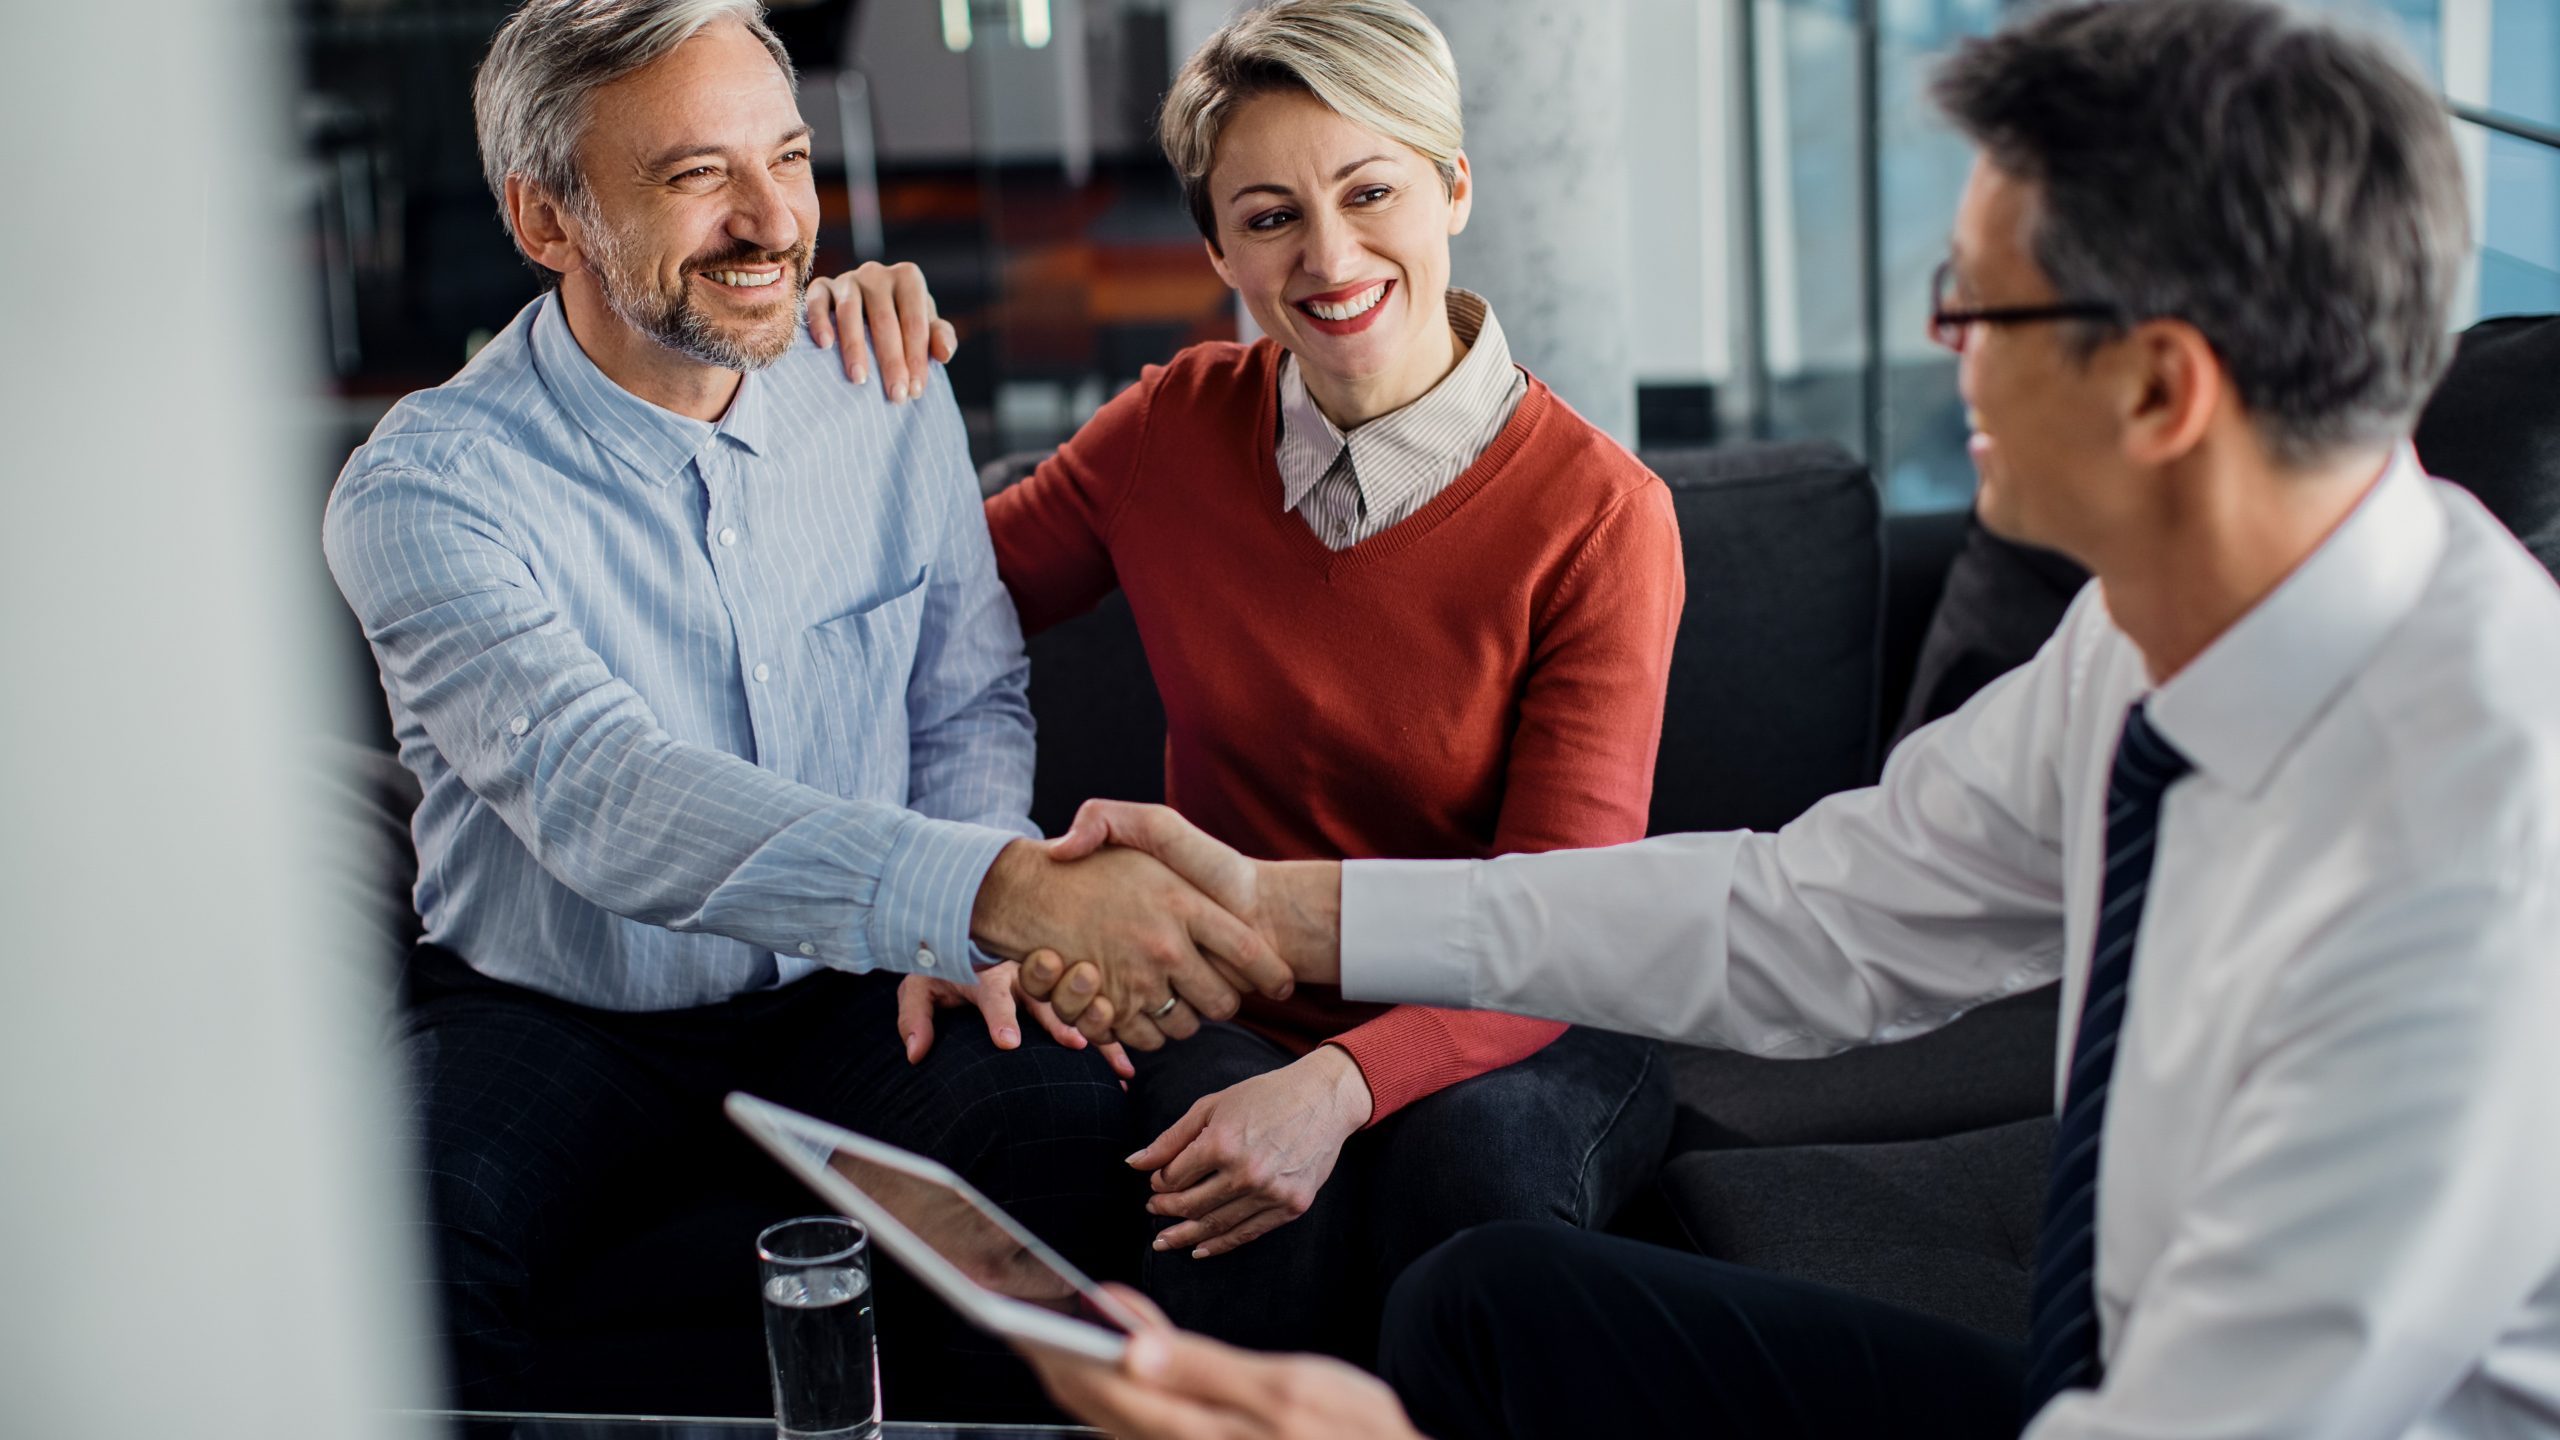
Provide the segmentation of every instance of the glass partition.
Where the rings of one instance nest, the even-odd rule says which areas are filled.
[[[1622,172],[1629,196],[1628,311],[1587,320],[1631,333],[1639,447],[1699,444],[1740,436],[1825,437],[1870,460],[1893,510],[1961,509],[1973,491],[1953,362],[1923,338],[1928,283],[1971,157],[1926,101],[1926,75],[1951,46],[2000,22],[2005,0],[1562,0],[1422,0],[1426,10],[1500,36],[1571,14],[1598,33],[1596,5],[1617,6],[1626,47],[1625,146],[1581,159]],[[1211,269],[1152,136],[1153,113],[1181,57],[1232,13],[1235,0],[773,0],[773,18],[798,61],[820,169],[823,271],[875,256],[919,263],[965,339],[952,375],[978,459],[1052,445],[1148,362],[1239,329],[1235,302]],[[441,380],[538,288],[506,239],[478,171],[469,110],[470,73],[508,6],[495,0],[293,0],[306,163],[294,190],[309,217],[310,279],[336,393],[328,414],[352,444],[397,394]],[[2401,36],[2459,112],[2495,122],[2456,126],[2474,193],[2480,250],[2457,317],[2560,311],[2560,147],[2560,0],[2333,0],[2340,9]],[[1475,158],[1516,193],[1535,189],[1541,156],[1494,149]],[[1478,105],[1505,92],[1499,50],[1466,79]]]
[[[1725,0],[1749,8],[1747,72],[1734,79],[1756,101],[1743,112],[1757,166],[1744,168],[1733,208],[1762,282],[1756,324],[1736,327],[1757,349],[1737,358],[1737,376],[1764,375],[1762,385],[1739,385],[1746,434],[1832,439],[1870,460],[1892,511],[1951,510],[1969,505],[1973,487],[1953,358],[1934,351],[1922,336],[1930,270],[1939,258],[1971,155],[1934,113],[1924,92],[1929,68],[1963,37],[1988,31],[2008,12],[2000,0]],[[2334,9],[2397,35],[2457,109],[2498,123],[2455,122],[2474,191],[2477,261],[2454,320],[2460,326],[2484,316],[2560,312],[2560,0],[2339,0]]]
[[[1860,449],[1868,402],[1862,332],[1865,295],[1861,247],[1866,230],[1860,175],[1865,156],[1857,112],[1859,31],[1854,12],[1843,0],[1757,0],[1759,13],[1754,56],[1762,186],[1756,205],[1742,211],[1758,231],[1763,292],[1759,297],[1767,413],[1754,419],[1768,433],[1833,439],[1854,451]]]
[[[1966,449],[1967,428],[1956,388],[1956,359],[1925,338],[1931,276],[1944,256],[1958,198],[1971,162],[1970,148],[1938,117],[1925,92],[1930,65],[1959,39],[1991,29],[1999,15],[1994,0],[1882,0],[1878,48],[1878,108],[1880,265],[1883,295],[1881,412],[1874,430],[1882,459],[1874,465],[1888,507],[1897,510],[1951,510],[1969,504],[1975,477]]]

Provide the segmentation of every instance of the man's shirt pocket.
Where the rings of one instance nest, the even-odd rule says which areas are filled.
[[[810,708],[821,753],[809,773],[814,782],[842,796],[902,805],[907,802],[909,751],[908,689],[916,658],[930,571],[922,568],[895,593],[807,627],[804,643]]]

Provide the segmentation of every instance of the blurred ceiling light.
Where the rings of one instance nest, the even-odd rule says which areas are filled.
[[[1052,0],[1002,0],[1008,29],[1015,40],[1028,49],[1045,49],[1053,37]],[[955,53],[970,50],[974,40],[974,21],[972,11],[985,0],[940,0],[943,39],[947,49]]]

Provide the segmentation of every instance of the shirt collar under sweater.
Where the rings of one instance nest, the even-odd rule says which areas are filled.
[[[1283,510],[1301,510],[1348,443],[1362,511],[1356,515],[1306,517],[1325,536],[1327,521],[1346,521],[1350,539],[1364,538],[1412,515],[1473,464],[1509,420],[1526,390],[1526,377],[1514,364],[1499,322],[1482,296],[1452,287],[1447,297],[1451,327],[1468,351],[1448,375],[1416,401],[1343,433],[1322,413],[1308,391],[1294,356],[1283,357],[1279,378],[1279,438],[1275,453],[1283,484]]]

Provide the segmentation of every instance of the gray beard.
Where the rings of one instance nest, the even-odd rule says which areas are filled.
[[[783,282],[791,287],[788,322],[741,337],[726,332],[697,305],[688,287],[681,284],[673,294],[662,294],[625,264],[627,251],[618,234],[592,221],[588,227],[591,237],[603,240],[586,264],[609,308],[623,323],[661,345],[702,364],[744,373],[763,369],[788,351],[804,318],[806,289],[814,262],[813,250],[804,246],[798,264],[789,266]]]

